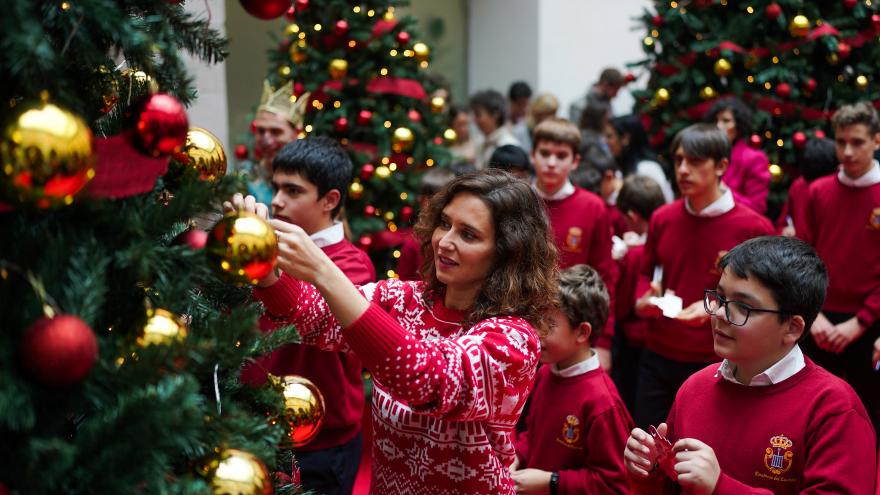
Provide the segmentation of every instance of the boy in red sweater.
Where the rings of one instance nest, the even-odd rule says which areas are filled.
[[[543,121],[534,129],[532,159],[536,175],[534,185],[537,192],[544,199],[560,258],[560,267],[564,268],[577,264],[587,264],[598,271],[608,289],[612,307],[614,303],[614,289],[618,275],[616,266],[611,255],[611,229],[604,201],[596,195],[573,185],[567,175],[578,166],[581,137],[579,129],[566,119],[551,118]],[[610,348],[614,330],[611,316],[603,334],[596,343],[596,350],[604,369],[611,370]]]
[[[684,129],[673,140],[671,149],[677,182],[682,198],[655,211],[651,219],[644,251],[645,259],[642,269],[644,286],[653,278],[654,284],[636,302],[635,311],[638,316],[650,319],[644,351],[640,363],[634,416],[636,424],[641,427],[657,423],[665,418],[679,387],[688,376],[717,360],[712,348],[712,333],[708,317],[702,309],[703,288],[715,286],[720,275],[716,262],[729,250],[741,242],[757,236],[774,234],[773,226],[766,218],[735,201],[731,190],[721,183],[727,165],[730,146],[726,135],[713,124],[695,124]],[[665,316],[652,298],[667,295],[669,291],[678,297],[683,308],[679,313],[667,310]]]
[[[880,427],[880,375],[869,364],[873,341],[880,335],[880,165],[872,156],[880,146],[880,118],[869,102],[841,107],[832,118],[840,169],[837,174],[818,179],[810,185],[807,230],[802,237],[814,246],[828,267],[829,277],[828,297],[805,344],[805,352],[819,364],[846,380],[855,389],[871,416],[876,428]]]
[[[600,367],[597,354],[591,349],[591,344],[602,330],[610,311],[607,291],[597,272],[582,263],[561,272],[558,295],[559,307],[550,313],[554,324],[547,336],[542,338],[540,359],[545,365],[539,371],[531,396],[532,401],[526,422],[527,430],[518,436],[516,445],[517,459],[511,469],[518,493],[583,494],[630,493],[618,447],[625,441],[632,426],[632,421],[610,378]]]
[[[277,376],[298,375],[311,380],[323,393],[327,412],[321,430],[313,441],[295,451],[305,489],[330,494],[351,494],[362,447],[361,422],[364,406],[364,390],[361,361],[351,353],[326,351],[302,344],[288,344],[243,369],[242,382],[259,385],[265,381],[267,372]],[[274,191],[272,206],[273,217],[300,226],[319,246],[353,283],[364,284],[375,280],[375,270],[367,254],[344,238],[342,223],[335,220],[344,203],[352,173],[352,165],[348,156],[335,141],[324,137],[310,137],[286,145],[276,154],[273,164],[272,186]],[[271,331],[279,324],[265,314],[260,321],[260,330]],[[263,210],[257,213],[265,216],[265,206],[258,202],[253,208]],[[254,201],[253,196],[232,201]]]
[[[839,162],[836,156],[836,147],[834,141],[826,138],[808,140],[798,161],[798,168],[801,175],[789,186],[788,195],[778,219],[776,225],[782,235],[793,237],[806,230],[807,214],[809,203],[809,190],[810,184],[819,178],[837,172]]]
[[[703,304],[712,321],[714,350],[724,361],[697,372],[682,385],[666,423],[659,424],[655,437],[638,428],[632,431],[624,451],[626,470],[638,493],[650,494],[685,493],[701,495],[871,494],[875,488],[876,466],[875,433],[864,408],[850,386],[805,357],[796,343],[809,329],[824,301],[828,278],[824,264],[810,246],[794,238],[766,236],[746,241],[724,256],[719,265],[723,273],[714,290],[706,290]]]

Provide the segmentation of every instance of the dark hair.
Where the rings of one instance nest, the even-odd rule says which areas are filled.
[[[677,133],[670,146],[670,154],[674,156],[680,146],[686,155],[692,157],[700,159],[711,159],[717,162],[725,158],[729,159],[730,151],[730,144],[725,133],[712,124],[700,123],[690,125]]]
[[[509,144],[498,147],[492,154],[487,165],[491,168],[495,168],[507,171],[518,170],[525,171],[531,173],[533,169],[529,156],[521,147]]]
[[[471,96],[469,105],[472,110],[483,109],[495,118],[496,122],[499,127],[503,126],[507,118],[507,101],[502,94],[497,91],[489,89],[477,92]]]
[[[448,168],[444,167],[435,166],[429,169],[421,176],[420,194],[429,197],[436,193],[452,180],[455,176],[454,172]]]
[[[344,205],[353,172],[353,167],[350,157],[334,139],[324,136],[311,136],[290,142],[280,149],[272,162],[274,170],[290,174],[298,174],[316,186],[319,199],[335,188],[340,192],[340,200],[337,206],[331,211],[331,217],[335,217]]]
[[[730,110],[733,115],[736,126],[737,138],[741,138],[749,136],[753,131],[753,111],[739,99],[730,97],[721,99],[715,102],[704,117],[704,123],[716,124],[718,114],[726,110]]]
[[[558,281],[557,252],[543,204],[531,185],[507,172],[495,169],[489,169],[454,178],[445,188],[433,196],[429,204],[421,213],[414,230],[421,244],[424,261],[419,271],[425,283],[424,299],[429,301],[446,289],[437,278],[431,236],[440,223],[441,211],[459,194],[471,194],[481,199],[491,211],[495,235],[495,260],[463,325],[468,326],[484,319],[499,316],[520,316],[530,322],[539,334],[545,334],[548,327],[546,312],[555,305],[555,293]]]
[[[468,113],[468,107],[464,105],[460,104],[452,104],[450,108],[448,115],[449,119],[448,120],[448,125],[452,125],[454,120],[459,114],[464,113]]]
[[[628,176],[634,173],[639,162],[645,160],[657,161],[657,156],[650,146],[647,134],[645,130],[640,117],[633,114],[612,118],[610,122],[621,139],[627,134],[629,137],[629,143],[622,147],[621,156],[616,159],[624,176]]]
[[[512,101],[518,100],[524,98],[530,98],[533,94],[530,86],[524,81],[517,81],[512,83],[508,90],[508,99]]]
[[[575,327],[586,321],[591,325],[592,331],[589,339],[592,344],[603,332],[609,316],[609,296],[606,286],[597,271],[584,264],[577,264],[560,271],[559,286],[557,293],[558,308],[567,318],[571,326]]]
[[[589,191],[601,197],[601,185],[604,173],[596,167],[582,165],[570,172],[568,178],[576,186]]]
[[[584,109],[581,113],[578,125],[579,129],[588,129],[597,132],[602,132],[605,124],[608,120],[611,110],[611,106],[609,102],[601,101],[593,99],[587,99],[587,103]]]
[[[464,160],[458,160],[451,163],[448,167],[453,173],[456,177],[472,173],[477,170],[474,164],[468,161]]]
[[[832,174],[837,170],[839,162],[836,153],[836,146],[833,140],[825,138],[820,139],[810,139],[806,144],[798,164],[799,169],[801,174],[807,182],[811,182],[816,179],[823,176]]]
[[[836,132],[838,128],[858,124],[863,124],[867,126],[872,135],[880,132],[880,119],[877,112],[871,104],[867,102],[859,102],[854,104],[844,106],[837,110],[831,119],[832,127]]]
[[[649,177],[636,175],[632,175],[624,180],[622,187],[618,194],[616,206],[620,212],[625,213],[632,210],[646,220],[650,219],[653,212],[657,209],[665,204],[665,197],[659,184],[653,179]]]
[[[723,256],[719,263],[719,268],[723,270],[728,267],[737,276],[744,279],[753,277],[770,291],[779,308],[786,315],[779,315],[780,321],[794,315],[800,315],[805,321],[804,336],[808,333],[824,303],[828,282],[826,267],[814,249],[802,241],[795,238],[779,236],[764,236],[751,239],[738,245]]]
[[[599,83],[618,87],[622,86],[625,82],[625,78],[623,74],[617,69],[613,68],[605,68],[600,74],[598,81]]]

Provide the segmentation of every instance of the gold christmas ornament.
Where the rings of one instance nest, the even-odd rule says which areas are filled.
[[[430,48],[424,42],[418,42],[413,45],[412,49],[417,60],[422,61],[426,61],[430,54]]]
[[[855,84],[858,89],[862,90],[866,90],[868,87],[869,83],[869,79],[864,75],[859,74],[855,79]]]
[[[293,62],[297,64],[304,62],[307,58],[306,53],[296,43],[292,43],[289,48],[290,57]]]
[[[657,103],[661,105],[669,102],[671,98],[671,95],[668,89],[660,87],[656,90],[654,98]]]
[[[446,101],[444,97],[439,96],[435,96],[431,98],[430,103],[431,110],[436,113],[440,113],[444,111],[446,106]]]
[[[705,100],[709,100],[713,99],[717,97],[717,93],[714,88],[710,86],[706,86],[701,89],[699,94],[701,99]]]
[[[222,452],[220,461],[211,480],[212,495],[273,495],[273,483],[266,467],[261,461],[250,453],[235,449],[227,449]]]
[[[809,33],[810,29],[810,21],[806,16],[802,15],[796,15],[792,20],[789,25],[789,30],[790,34],[794,37],[805,37]]]
[[[3,169],[2,179],[3,187],[22,202],[44,208],[72,203],[75,195],[94,177],[93,137],[89,128],[79,116],[44,101],[36,104],[20,104],[15,110],[19,113],[5,129],[0,139],[0,159]]]
[[[186,337],[188,333],[187,327],[180,319],[170,312],[164,309],[156,309],[148,311],[148,320],[141,335],[137,339],[137,344],[141,347],[147,347],[151,345],[169,345],[176,342],[182,342]]]
[[[837,53],[829,53],[826,57],[826,61],[831,65],[837,65],[839,61],[839,57]]]
[[[201,179],[212,181],[226,174],[227,166],[227,158],[224,150],[218,138],[204,128],[193,127],[189,130],[184,150],[175,157],[187,166],[193,168],[198,171]]]
[[[776,164],[770,164],[768,168],[773,182],[778,182],[782,180],[783,174],[782,168]]]
[[[389,178],[391,174],[391,169],[390,171],[389,167],[383,165],[376,168],[375,173],[376,177],[381,178],[379,179],[385,180]]]
[[[280,388],[283,396],[284,404],[284,417],[290,428],[289,436],[286,440],[286,445],[296,448],[303,446],[310,442],[319,432],[325,416],[325,404],[322,394],[312,382],[300,376],[292,375],[281,377],[270,376],[270,380],[275,386]]]
[[[348,64],[347,60],[338,58],[331,60],[328,66],[328,70],[331,78],[335,80],[339,80],[347,76]]]
[[[363,185],[359,182],[352,182],[349,188],[349,198],[356,200],[360,199],[363,195],[364,190]]]
[[[457,139],[457,134],[453,129],[449,128],[447,128],[443,133],[443,137],[447,144],[451,144],[455,142]]]
[[[722,77],[730,75],[732,72],[732,65],[728,60],[724,58],[720,58],[715,62],[714,66],[714,70],[715,74]]]
[[[135,84],[139,86],[147,85],[148,87],[149,93],[158,93],[159,89],[158,82],[144,71],[132,68],[123,70],[122,75],[123,77],[128,79],[131,84]]]
[[[408,127],[398,127],[393,131],[392,138],[392,150],[397,153],[400,153],[409,149],[412,145],[415,138],[413,133]]]
[[[266,221],[254,214],[243,212],[232,212],[225,215],[211,231],[205,250],[212,264],[228,279],[237,285],[254,284],[272,271],[275,265],[278,252],[277,239],[273,230]]]

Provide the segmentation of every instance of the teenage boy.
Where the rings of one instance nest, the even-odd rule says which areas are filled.
[[[597,272],[582,263],[563,270],[560,277],[557,308],[550,313],[552,325],[548,334],[541,338],[540,361],[545,364],[539,371],[531,394],[532,402],[526,421],[527,430],[517,436],[517,459],[511,469],[518,494],[547,493],[563,495],[574,494],[629,493],[629,486],[619,449],[628,436],[632,421],[611,380],[601,367],[597,355],[590,347],[603,328],[610,311],[607,291]]]
[[[617,267],[611,256],[611,234],[605,202],[597,195],[573,185],[567,175],[578,166],[581,134],[577,127],[566,119],[551,118],[544,121],[534,129],[532,159],[535,170],[535,189],[545,202],[560,257],[560,267],[565,268],[577,264],[587,264],[599,272],[609,292],[612,308],[614,303],[613,289],[617,279]],[[613,318],[609,318],[605,331],[596,345],[604,369],[609,370],[611,366],[610,356],[611,340],[613,336]]]
[[[638,316],[651,319],[639,368],[635,415],[636,425],[644,428],[665,419],[679,386],[689,376],[717,359],[713,351],[711,326],[702,306],[703,288],[715,286],[720,275],[716,262],[729,250],[741,242],[754,237],[774,234],[770,221],[747,207],[735,203],[731,190],[722,185],[721,179],[727,167],[730,147],[726,134],[712,124],[695,124],[684,129],[673,140],[671,150],[678,187],[682,198],[655,211],[651,218],[644,250],[645,260],[642,269],[643,285],[652,279],[651,289],[645,292],[636,303],[635,309]],[[665,316],[653,297],[680,298],[681,312],[668,307]]]
[[[865,404],[876,428],[880,428],[880,374],[870,366],[872,343],[880,334],[880,165],[873,158],[874,151],[880,148],[880,118],[869,102],[841,107],[832,118],[840,170],[837,174],[818,178],[811,184],[806,233],[799,235],[813,245],[828,267],[829,281],[828,297],[805,345],[806,353],[823,367],[847,380]]]
[[[513,134],[507,123],[508,106],[507,101],[502,94],[494,90],[486,90],[475,93],[468,103],[473,113],[475,126],[482,132],[483,140],[477,150],[474,165],[479,170],[486,168],[493,152],[499,147],[510,144],[518,146],[523,146]]]
[[[626,469],[638,493],[650,494],[685,493],[701,495],[873,494],[876,473],[875,433],[863,406],[850,386],[805,357],[796,343],[810,328],[824,300],[828,279],[824,265],[810,246],[794,238],[768,236],[749,240],[731,250],[719,263],[723,274],[713,290],[706,290],[702,304],[712,320],[714,350],[724,362],[709,366],[690,377],[681,387],[666,423],[660,424],[655,437],[638,428],[632,431],[624,451]]]
[[[361,362],[352,353],[324,351],[309,345],[287,344],[242,371],[242,381],[257,385],[265,381],[267,372],[276,375],[300,375],[312,381],[324,394],[326,413],[321,431],[311,443],[297,449],[296,456],[299,464],[303,487],[321,493],[347,495],[351,493],[358,467],[362,445],[360,428],[364,405],[364,391]],[[375,280],[375,270],[368,256],[344,238],[343,224],[335,219],[344,204],[353,169],[349,156],[334,140],[324,137],[311,137],[284,145],[274,159],[272,213],[274,218],[300,226],[355,284],[365,284]],[[226,207],[240,209],[254,198],[238,196]],[[277,324],[266,316],[260,321],[260,330],[269,331]],[[277,280],[272,273],[259,286],[269,286]],[[258,213],[265,215],[265,207],[257,204]]]

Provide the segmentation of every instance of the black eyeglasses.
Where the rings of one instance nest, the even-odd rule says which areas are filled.
[[[725,317],[730,324],[737,326],[744,326],[752,312],[758,312],[773,313],[783,315],[788,315],[788,313],[783,311],[759,308],[755,308],[747,304],[741,302],[728,300],[721,296],[714,290],[704,290],[704,309],[708,314],[713,315],[723,306],[725,310]]]

